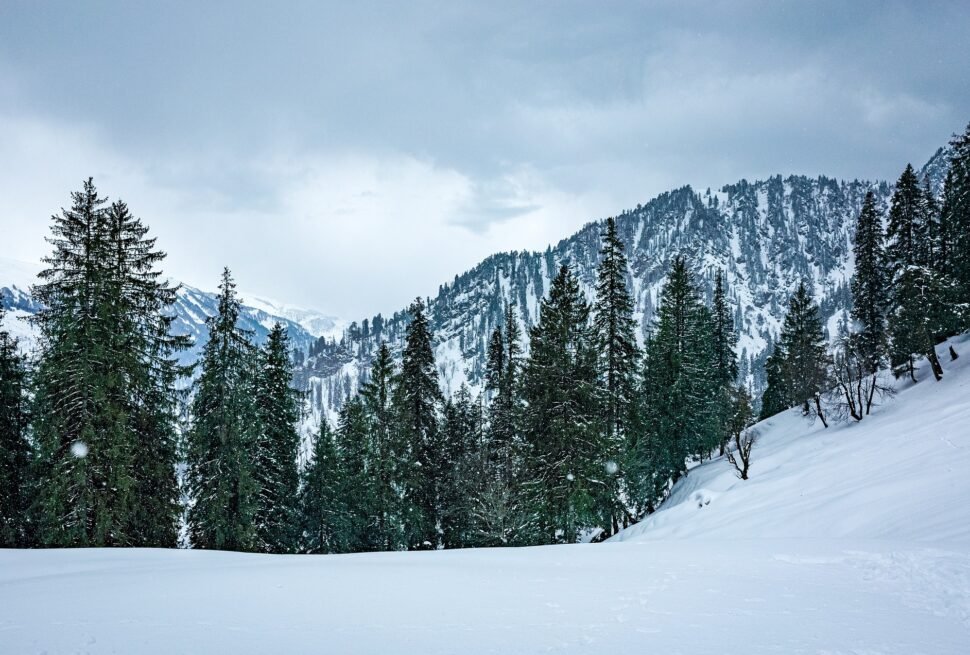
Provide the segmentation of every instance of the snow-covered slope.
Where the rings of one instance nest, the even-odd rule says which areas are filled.
[[[947,364],[944,381],[902,386],[898,397],[859,424],[821,429],[790,413],[763,422],[749,481],[737,481],[720,459],[693,469],[655,516],[604,544],[505,549],[322,556],[274,556],[192,551],[130,550],[0,551],[0,653],[422,653],[649,653],[682,654],[870,653],[964,655],[970,646],[970,339],[955,343],[963,358]]]
[[[970,547],[970,338],[964,337],[952,342],[962,357],[951,362],[945,346],[936,347],[946,371],[942,382],[936,383],[925,363],[919,372],[920,383],[899,382],[899,394],[861,422],[823,428],[820,423],[809,424],[796,409],[772,417],[754,427],[760,436],[753,450],[750,480],[740,481],[723,457],[694,468],[677,484],[658,512],[612,538],[615,542],[680,539],[762,539],[789,538],[888,539],[935,544],[952,543]]]

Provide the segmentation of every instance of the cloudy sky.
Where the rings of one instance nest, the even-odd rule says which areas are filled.
[[[208,2],[162,3],[0,1],[0,257],[37,261],[44,254],[48,220],[89,175],[110,198],[123,198],[151,227],[168,256],[166,272],[197,287],[214,288],[222,265],[233,268],[241,289],[349,318],[396,310],[498,250],[545,248],[589,221],[622,211],[677,185],[704,188],[781,172],[890,179],[909,161],[920,164],[970,119],[970,4],[964,2],[615,2],[385,2]]]

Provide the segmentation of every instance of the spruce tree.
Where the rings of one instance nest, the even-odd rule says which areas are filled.
[[[260,434],[259,414],[255,401],[257,389],[257,351],[250,341],[250,334],[238,326],[241,307],[230,272],[226,267],[222,276],[217,314],[206,320],[209,337],[202,354],[200,374],[191,407],[192,423],[188,434],[187,477],[189,492],[193,500],[188,512],[189,537],[194,548],[251,551],[259,548],[255,519],[259,504],[259,486],[254,469]]]
[[[443,398],[439,385],[438,373],[434,358],[431,329],[423,301],[419,297],[409,308],[411,319],[405,331],[405,340],[401,369],[394,391],[394,402],[397,418],[397,423],[414,464],[411,471],[403,474],[407,506],[405,510],[408,539],[411,548],[436,548],[439,544],[439,528],[441,521],[440,486],[444,473],[440,456],[439,413]]]
[[[762,421],[790,408],[794,405],[785,371],[785,352],[777,345],[765,362],[765,371],[767,384],[761,400],[761,411],[759,417]]]
[[[540,305],[539,320],[530,333],[530,354],[525,364],[522,385],[526,406],[523,428],[527,449],[528,484],[538,522],[538,539],[547,543],[574,543],[584,531],[594,528],[608,528],[610,518],[603,513],[611,489],[603,483],[608,463],[598,378],[595,334],[589,323],[590,308],[568,266],[562,265],[551,285],[549,295]]]
[[[338,462],[338,507],[340,511],[335,517],[334,528],[334,545],[336,552],[366,552],[380,549],[375,498],[375,477],[376,463],[374,454],[371,448],[370,431],[371,426],[363,399],[358,395],[349,400],[341,407],[336,438]]]
[[[460,548],[474,545],[472,517],[470,502],[474,495],[473,479],[467,475],[466,464],[481,444],[482,438],[481,432],[482,420],[480,407],[474,400],[468,387],[463,384],[452,398],[448,399],[444,408],[441,430],[441,441],[444,476],[441,484],[440,499],[442,510],[442,542],[445,548]]]
[[[734,413],[735,400],[734,383],[738,376],[737,358],[734,349],[737,342],[737,337],[734,325],[734,315],[727,299],[723,273],[719,269],[716,274],[711,310],[712,328],[712,354],[715,362],[716,372],[715,376],[718,382],[719,409],[720,415],[719,421],[724,428],[720,440],[720,455],[724,454],[726,445],[732,434],[728,428],[730,416]]]
[[[176,423],[180,399],[175,383],[184,372],[174,359],[188,340],[170,335],[172,319],[169,309],[177,291],[161,281],[157,266],[165,256],[147,236],[148,229],[119,201],[108,207],[89,178],[80,192],[72,194],[73,206],[52,218],[51,254],[33,292],[44,308],[34,318],[40,332],[39,355],[35,381],[36,494],[32,508],[41,545],[76,546],[138,545],[171,546],[175,544],[178,513],[176,476]]]
[[[260,429],[257,444],[255,476],[260,491],[255,517],[259,548],[266,552],[281,553],[292,552],[297,547],[296,520],[296,502],[299,483],[298,458],[300,442],[297,426],[300,416],[301,395],[293,386],[287,333],[280,323],[275,323],[260,354],[256,401]]]
[[[27,512],[29,488],[28,467],[31,453],[27,435],[28,420],[27,405],[27,374],[25,358],[18,352],[18,342],[3,327],[5,308],[0,298],[0,548],[24,547],[28,545]]]
[[[314,440],[311,456],[303,472],[299,500],[299,513],[301,532],[301,552],[318,554],[336,552],[334,531],[337,518],[341,513],[339,492],[341,483],[339,466],[334,436],[327,419],[324,415],[321,419],[319,431]]]
[[[953,138],[950,143],[952,152],[949,169],[944,189],[943,206],[941,218],[943,258],[946,264],[944,272],[954,280],[956,288],[949,300],[952,304],[954,312],[959,316],[958,329],[967,329],[970,325],[970,124],[964,133]]]
[[[408,447],[396,425],[392,397],[396,382],[396,373],[391,353],[385,342],[381,342],[373,362],[368,380],[361,389],[361,394],[370,423],[369,433],[373,458],[372,482],[374,486],[373,496],[375,517],[374,537],[376,546],[379,550],[400,550],[408,547],[404,531],[405,511],[400,492],[410,480],[413,469],[413,460]]]
[[[702,302],[700,291],[683,258],[677,258],[663,288],[647,355],[645,400],[647,404],[646,421],[650,434],[643,443],[649,452],[643,457],[652,461],[659,481],[675,480],[685,473],[687,459],[692,456],[702,457],[718,446],[722,437],[722,399],[713,343],[713,323],[710,312]]]
[[[935,351],[936,338],[947,328],[947,308],[944,304],[944,288],[940,280],[934,273],[931,261],[932,248],[931,215],[933,205],[925,196],[912,168],[908,165],[897,182],[890,209],[886,251],[892,277],[891,286],[891,301],[888,324],[892,345],[889,358],[898,374],[906,370],[915,381],[914,353],[925,355],[937,380],[942,378],[943,370]]]
[[[593,309],[593,323],[599,355],[599,375],[602,388],[603,419],[606,430],[606,457],[612,473],[604,472],[603,479],[611,487],[606,510],[612,517],[610,532],[616,532],[620,526],[620,520],[624,513],[622,502],[623,493],[620,468],[628,443],[637,372],[640,356],[635,335],[636,323],[633,318],[633,300],[627,287],[627,263],[623,244],[618,235],[615,218],[609,217],[603,234]]]
[[[826,419],[821,405],[820,396],[829,387],[829,358],[818,307],[809,294],[803,282],[790,299],[776,352],[783,358],[782,371],[786,389],[785,395],[795,403],[802,405],[802,414],[807,416],[813,413],[827,426]]]
[[[128,381],[128,419],[135,436],[133,442],[134,489],[131,522],[128,528],[129,545],[148,547],[176,547],[181,509],[177,475],[179,430],[178,424],[184,397],[178,386],[191,368],[178,364],[177,355],[191,344],[189,336],[172,334],[176,314],[168,309],[176,302],[178,288],[164,281],[158,266],[166,255],[155,248],[155,239],[147,236],[148,228],[130,212],[126,204],[118,200],[107,211],[109,242],[111,247],[112,301],[116,325],[123,329],[117,339],[117,360]]]
[[[852,317],[858,324],[857,346],[868,367],[867,373],[876,373],[886,358],[888,344],[887,321],[886,315],[889,304],[889,272],[884,246],[884,237],[879,213],[876,206],[874,194],[870,191],[866,194],[856,227],[854,248],[855,270],[851,283],[853,300]]]

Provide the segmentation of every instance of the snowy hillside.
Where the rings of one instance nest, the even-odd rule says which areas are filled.
[[[760,424],[750,481],[739,482],[720,459],[693,469],[658,513],[605,544],[505,549],[319,556],[276,556],[194,551],[128,550],[0,551],[0,653],[232,652],[237,653],[683,653],[899,653],[962,654],[970,651],[970,338],[955,343],[963,358],[946,364],[944,381],[902,385],[898,396],[857,425],[811,426],[792,411]]]

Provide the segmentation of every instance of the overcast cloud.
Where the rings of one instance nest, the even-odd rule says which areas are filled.
[[[907,161],[919,164],[970,120],[970,6],[966,2],[646,3],[223,3],[45,2],[3,0],[0,9],[0,256],[35,261],[45,254],[48,220],[90,174],[105,195],[123,198],[151,227],[168,254],[166,272],[193,285],[213,289],[223,264],[232,267],[243,290],[350,318],[396,310],[498,250],[545,248],[590,220],[617,213],[677,185],[711,186],[783,172],[893,180]]]

